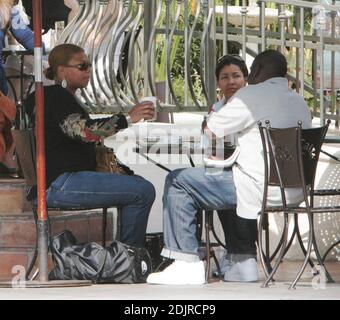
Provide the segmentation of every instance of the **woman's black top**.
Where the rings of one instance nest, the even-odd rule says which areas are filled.
[[[42,27],[46,33],[50,29],[55,29],[55,21],[64,21],[66,27],[69,13],[71,9],[65,5],[64,0],[42,0]],[[33,9],[32,0],[23,0],[22,2],[26,12],[28,16],[32,17],[30,26],[33,27]]]
[[[46,163],[46,185],[47,187],[60,175],[65,172],[90,171],[94,171],[96,166],[95,143],[105,136],[98,136],[98,132],[104,128],[107,136],[127,126],[126,118],[122,115],[116,115],[110,118],[99,119],[91,120],[89,115],[79,104],[76,99],[70,92],[58,85],[44,87],[45,123],[45,141]],[[26,106],[28,114],[33,114],[33,110],[35,109],[34,94],[31,94],[27,101]],[[75,115],[78,120],[67,121],[71,118],[74,119]],[[111,132],[107,129],[111,127]]]

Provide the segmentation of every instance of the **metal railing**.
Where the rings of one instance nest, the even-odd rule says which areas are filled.
[[[267,48],[279,49],[288,57],[290,69],[289,76],[292,85],[309,103],[315,115],[320,116],[320,123],[324,122],[325,118],[339,120],[340,98],[340,69],[340,1],[331,0],[327,2],[286,0],[272,1],[264,0],[254,1],[238,0],[239,6],[231,5],[235,1],[219,0],[79,0],[80,9],[77,15],[60,36],[58,43],[69,42],[77,44],[85,48],[93,62],[93,71],[89,86],[82,91],[81,98],[85,108],[94,113],[121,111],[130,107],[144,96],[157,95],[160,99],[160,108],[169,111],[203,111],[215,101],[217,93],[214,73],[217,57],[232,51],[240,54],[246,59],[248,64],[257,53]]]

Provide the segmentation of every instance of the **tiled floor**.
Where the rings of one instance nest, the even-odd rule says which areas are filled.
[[[336,281],[335,284],[324,283],[320,277],[313,277],[308,267],[302,279],[298,284],[296,290],[289,290],[289,282],[293,279],[300,264],[295,262],[284,262],[279,269],[275,284],[267,288],[261,288],[261,282],[255,283],[235,283],[215,282],[200,286],[168,286],[140,284],[136,285],[94,285],[87,287],[61,288],[29,289],[0,289],[0,300],[11,299],[53,299],[62,300],[79,299],[84,300],[88,299],[113,300],[277,300],[281,299],[286,300],[340,300],[340,262],[336,262],[328,263],[328,268]],[[263,279],[263,274],[260,272],[260,278]]]

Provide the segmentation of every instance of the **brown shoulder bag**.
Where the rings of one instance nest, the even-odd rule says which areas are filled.
[[[134,173],[130,168],[120,163],[117,159],[113,149],[106,146],[105,146],[103,142],[99,143],[101,144],[96,145],[96,165],[97,163],[96,170],[98,172],[107,172],[116,174],[121,175],[133,175]]]

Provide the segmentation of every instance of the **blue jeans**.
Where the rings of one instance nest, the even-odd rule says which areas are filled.
[[[153,185],[142,177],[137,176],[119,175],[108,173],[86,171],[67,173],[61,175],[52,183],[47,191],[47,205],[50,207],[86,207],[90,208],[122,206],[122,224],[121,241],[127,244],[140,247],[144,245],[147,224],[149,213],[155,198],[155,190]]]
[[[190,262],[199,261],[198,250],[198,241],[196,236],[197,214],[198,210],[230,210],[236,208],[236,191],[231,170],[225,170],[216,175],[211,175],[206,173],[204,168],[189,168],[175,170],[168,174],[165,183],[163,199],[164,225],[164,248],[161,254],[165,257],[173,259],[184,260]]]

